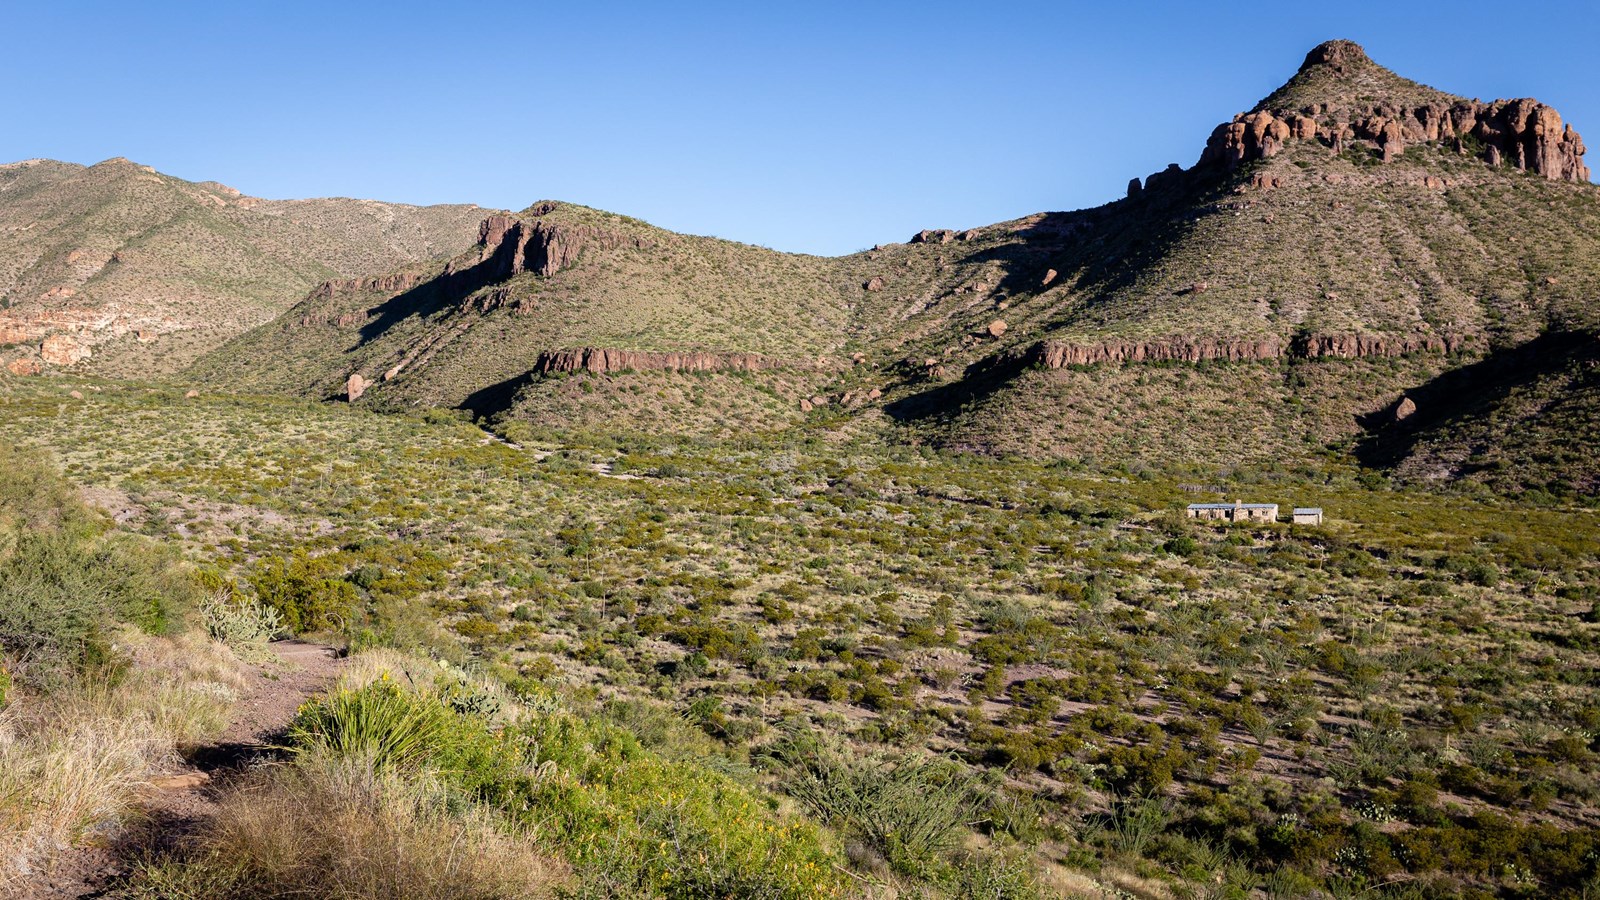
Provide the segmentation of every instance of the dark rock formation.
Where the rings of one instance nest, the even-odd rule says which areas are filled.
[[[1459,349],[1461,341],[1451,338],[1428,337],[1401,338],[1366,335],[1310,335],[1286,343],[1276,338],[1229,340],[1181,337],[1144,341],[1110,340],[1089,344],[1073,344],[1056,341],[1045,341],[1034,344],[1022,351],[1022,363],[1050,368],[1109,363],[1135,362],[1227,360],[1236,361],[1277,359],[1290,356],[1305,358],[1333,357],[1338,358],[1391,357],[1420,352],[1447,353]]]
[[[613,249],[625,246],[647,249],[649,245],[645,240],[589,225],[557,223],[537,218],[533,221],[508,215],[494,215],[484,220],[480,227],[481,252],[479,262],[494,261],[492,277],[507,278],[527,272],[542,276],[549,276],[569,267],[588,249]],[[532,211],[541,217],[554,209],[556,205],[547,203],[534,207]]]
[[[359,292],[381,292],[391,295],[411,289],[421,282],[426,276],[413,273],[391,273],[380,275],[349,279],[336,279],[325,281],[315,287],[308,295],[308,299],[329,299],[340,294]]]

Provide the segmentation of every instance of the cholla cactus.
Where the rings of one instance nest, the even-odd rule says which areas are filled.
[[[250,598],[232,597],[218,592],[200,605],[205,627],[212,637],[232,647],[239,647],[263,644],[284,632],[283,620],[276,610]]]

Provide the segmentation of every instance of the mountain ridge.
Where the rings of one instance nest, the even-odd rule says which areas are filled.
[[[1125,453],[1134,458],[1204,464],[1241,458],[1235,447],[1180,438],[1187,416],[1173,398],[1232,397],[1248,460],[1318,452],[1355,441],[1406,395],[1458,368],[1548,334],[1600,331],[1600,196],[1588,181],[1582,137],[1551,108],[1531,99],[1479,103],[1399,77],[1346,40],[1318,45],[1284,86],[1211,132],[1196,163],[1131,181],[1127,197],[1089,210],[1041,213],[967,230],[927,228],[906,240],[839,257],[806,256],[663,230],[627,216],[550,200],[515,213],[486,211],[448,261],[413,262],[383,274],[324,279],[284,314],[202,357],[188,373],[217,385],[356,401],[380,408],[453,407],[498,424],[719,434],[849,420],[901,440],[1044,455]],[[1143,388],[1167,365],[1194,367],[1159,396]]]

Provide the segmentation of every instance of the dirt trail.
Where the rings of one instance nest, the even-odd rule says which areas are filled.
[[[185,766],[176,772],[153,779],[141,822],[130,827],[115,846],[78,850],[57,866],[51,883],[37,888],[34,897],[54,899],[112,897],[128,873],[128,861],[151,850],[167,850],[199,831],[216,812],[220,789],[261,761],[279,756],[277,745],[300,705],[310,698],[331,688],[343,663],[336,648],[293,640],[269,645],[278,661],[249,667],[247,684],[227,729],[212,743],[190,749],[185,755]]]

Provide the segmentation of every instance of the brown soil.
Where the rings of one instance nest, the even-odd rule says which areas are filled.
[[[46,899],[115,897],[134,863],[151,854],[171,849],[198,832],[216,812],[219,791],[244,772],[282,755],[281,738],[302,702],[331,687],[343,662],[335,648],[293,640],[271,644],[276,661],[251,668],[244,696],[235,706],[232,724],[212,743],[187,749],[182,769],[152,779],[147,796],[137,818],[102,845],[73,851],[60,860],[47,884],[33,886],[26,896]]]

